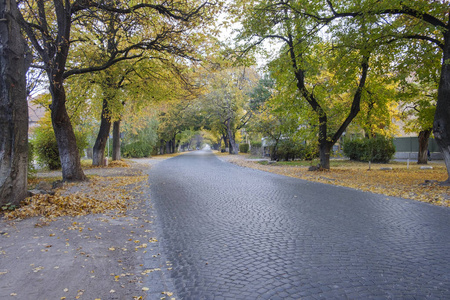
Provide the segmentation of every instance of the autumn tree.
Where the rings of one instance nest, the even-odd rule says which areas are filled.
[[[140,36],[152,36],[152,40],[138,58],[120,62],[109,68],[91,76],[91,83],[98,86],[102,95],[102,107],[100,127],[93,150],[93,165],[102,165],[104,160],[103,156],[111,126],[113,124],[113,160],[120,158],[120,132],[121,112],[125,103],[129,101],[141,101],[145,98],[137,94],[145,94],[147,105],[156,101],[168,86],[174,87],[170,82],[179,81],[179,90],[189,85],[185,70],[187,61],[191,63],[200,60],[201,56],[197,50],[200,47],[205,48],[209,42],[207,29],[200,29],[193,31],[191,26],[170,26],[165,23],[154,23],[161,17],[150,21],[151,27],[140,15],[138,20],[135,15],[128,15],[124,20],[119,13],[106,12],[98,19],[86,21],[83,26],[90,29],[91,35],[90,49],[75,49],[77,60],[88,61],[95,59],[108,60],[119,45],[132,43],[140,40]],[[132,32],[137,23],[143,27],[143,32]],[[133,87],[140,90],[137,92],[132,91]],[[144,81],[151,84],[142,84]]]
[[[418,150],[418,164],[427,164],[428,158],[428,147],[429,139],[432,135],[433,123],[435,112],[440,73],[440,58],[436,55],[429,55],[436,51],[436,47],[431,43],[424,43],[419,40],[402,39],[402,44],[399,45],[402,50],[399,54],[398,59],[394,64],[396,76],[400,77],[399,94],[399,100],[400,116],[405,124],[404,128],[405,132],[418,134],[419,149]]]
[[[424,54],[428,57],[437,57],[441,60],[439,82],[437,94],[436,110],[434,115],[433,130],[434,136],[443,153],[449,177],[445,183],[450,185],[450,77],[450,65],[448,61],[450,57],[450,7],[447,1],[420,1],[406,0],[380,1],[368,0],[342,5],[332,0],[322,4],[324,8],[321,12],[325,11],[329,13],[314,13],[309,16],[326,23],[343,18],[353,18],[357,19],[366,16],[372,24],[376,24],[378,28],[389,29],[386,35],[390,38],[408,40],[414,43],[418,41],[423,44],[431,45],[433,50]],[[380,30],[371,32],[371,34],[379,34]]]
[[[158,123],[159,123],[158,129],[159,149],[160,154],[167,153],[176,153],[179,143],[179,135],[184,131],[194,127],[200,128],[199,126],[201,122],[197,122],[193,119],[196,117],[192,112],[191,108],[192,102],[189,100],[180,99],[176,100],[172,100],[171,102],[162,104],[159,109]]]
[[[364,96],[369,69],[369,60],[376,48],[374,43],[367,36],[371,28],[366,27],[363,21],[352,24],[340,24],[346,26],[351,37],[341,42],[335,46],[325,40],[324,34],[319,34],[327,24],[308,15],[321,14],[322,7],[316,3],[301,1],[290,2],[258,1],[257,5],[250,9],[244,14],[243,21],[244,25],[238,39],[245,42],[244,51],[248,51],[254,47],[262,44],[267,40],[275,39],[283,44],[279,58],[271,64],[276,72],[282,76],[288,76],[294,80],[298,92],[302,99],[308,103],[316,118],[315,124],[318,128],[318,140],[320,152],[320,167],[328,170],[331,149],[341,136],[360,110],[361,101]],[[330,104],[334,107],[339,106],[345,109],[337,113],[329,110]],[[334,119],[329,117],[336,115]],[[351,40],[351,45],[347,44]],[[346,117],[342,118],[345,113]]]
[[[201,99],[205,113],[208,126],[211,130],[215,130],[221,135],[225,145],[228,145],[230,154],[237,154],[239,150],[236,143],[235,136],[237,131],[245,126],[251,117],[252,113],[248,106],[249,96],[252,87],[257,84],[258,75],[253,68],[239,67],[227,67],[215,66],[216,69],[210,72],[205,79],[208,91]]]
[[[248,127],[249,132],[262,134],[267,140],[268,145],[270,145],[270,156],[271,160],[278,160],[278,147],[283,138],[293,138],[298,128],[298,121],[297,114],[291,112],[285,109],[280,109],[275,103],[267,102],[262,105],[257,113],[255,113]]]
[[[20,34],[20,26],[17,22],[19,13],[17,7],[16,2],[11,0],[1,0],[0,3],[0,204],[18,205],[27,195],[28,138],[28,119],[26,81],[25,80],[29,62],[26,58],[26,54],[27,50],[25,41]]]
[[[80,34],[88,31],[83,26],[83,20],[90,19],[99,20],[98,16],[106,11],[118,14],[118,19],[125,19],[127,15],[136,15],[139,20],[148,20],[157,24],[167,24],[167,28],[180,28],[199,25],[205,19],[205,13],[214,6],[215,3],[194,1],[188,3],[184,1],[163,1],[155,3],[104,2],[76,0],[72,1],[57,0],[52,2],[28,0],[21,2],[21,24],[29,40],[39,57],[39,67],[45,70],[47,74],[52,101],[51,107],[52,113],[52,122],[58,144],[62,168],[63,180],[84,180],[85,176],[81,167],[72,126],[66,107],[66,95],[64,81],[69,77],[73,75],[104,70],[116,63],[123,60],[137,58],[159,38],[158,33],[154,35],[145,35],[142,26],[151,26],[151,23],[139,24],[127,33],[139,30],[142,34],[137,41],[116,46],[106,60],[93,61],[88,65],[82,65],[77,61],[71,59],[71,48],[77,43],[77,47],[90,40],[78,34],[76,40],[72,39],[75,30]]]

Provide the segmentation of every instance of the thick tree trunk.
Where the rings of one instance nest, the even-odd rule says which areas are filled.
[[[229,149],[228,143],[228,139],[226,134],[222,134],[222,138],[224,143],[224,148],[225,150],[228,146]]]
[[[444,43],[442,67],[441,71],[439,87],[438,88],[438,97],[433,126],[433,130],[434,136],[443,153],[447,169],[448,177],[446,183],[450,185],[450,65],[448,62],[450,59],[450,30],[447,30],[444,36]]]
[[[421,131],[420,132],[418,137],[419,143],[418,162],[416,163],[421,164],[427,164],[428,160],[428,148],[429,138],[431,134],[432,129],[430,129]]]
[[[52,96],[51,113],[52,123],[58,147],[60,159],[62,167],[62,173],[63,181],[78,181],[87,180],[81,167],[80,156],[76,143],[76,139],[65,104],[66,100],[66,96],[64,88],[62,84],[62,75],[60,79],[56,77],[54,81],[50,83],[50,91]],[[48,75],[51,79],[54,76]]]
[[[93,148],[93,166],[104,166],[104,155],[110,131],[111,125],[110,112],[108,106],[108,102],[105,98],[103,101],[101,117],[101,122],[100,127],[96,141]]]
[[[28,112],[25,74],[27,70],[28,65],[25,59],[26,47],[26,43],[22,37],[19,26],[16,21],[18,13],[16,1],[10,0],[0,0],[0,36],[0,205],[9,204],[16,205],[27,196],[28,139]]]
[[[112,159],[113,161],[122,159],[121,158],[121,151],[120,147],[121,143],[120,138],[120,124],[121,120],[120,119],[118,120],[113,122],[113,142]]]
[[[324,142],[319,145],[319,152],[320,164],[320,168],[325,169],[330,169],[330,155],[333,144],[328,142]]]

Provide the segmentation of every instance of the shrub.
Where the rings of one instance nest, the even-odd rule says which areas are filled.
[[[153,149],[153,148],[149,143],[142,141],[138,141],[129,144],[123,145],[121,147],[121,154],[123,157],[134,158],[138,158],[147,157],[151,156]]]
[[[300,158],[301,147],[294,142],[290,139],[279,140],[278,146],[276,150],[276,157],[283,160],[287,161],[290,159]],[[275,149],[271,149],[272,152]]]
[[[309,144],[303,145],[302,154],[301,158],[305,160],[312,160],[319,157],[319,150],[316,143],[313,144]]]
[[[249,149],[249,145],[247,143],[243,143],[239,145],[239,152],[244,153],[248,153]]]
[[[260,141],[252,141],[251,144],[252,149],[253,147],[260,148],[262,147],[262,142]]]
[[[395,147],[393,143],[393,139],[380,136],[373,138],[369,139],[362,139],[348,140],[344,142],[343,148],[344,154],[352,160],[361,161],[370,161],[380,163],[387,163],[392,158],[395,153]]]
[[[291,139],[284,139],[279,141],[276,154],[277,158],[282,159],[286,161],[295,159],[312,160],[318,156],[318,150],[316,146],[297,142]]]
[[[251,155],[256,156],[261,156],[262,154],[261,147],[262,149],[262,143],[261,141],[257,141],[253,142],[252,140],[251,145],[251,151],[250,149]]]
[[[34,145],[30,139],[28,142],[28,177],[30,177],[30,178],[35,176],[37,172],[35,168],[33,163],[35,150],[34,147]]]
[[[55,135],[49,117],[44,117],[39,123],[40,126],[35,129],[33,141],[35,153],[39,164],[47,167],[51,170],[55,170],[61,168],[61,163],[60,161],[58,148]],[[75,135],[76,139],[77,147],[80,153],[86,148],[88,144],[86,136],[79,132],[75,131]]]
[[[46,135],[40,135],[35,139],[37,160],[39,164],[43,166],[47,166],[51,170],[55,170],[61,168],[61,166],[57,144],[55,136],[51,137]]]

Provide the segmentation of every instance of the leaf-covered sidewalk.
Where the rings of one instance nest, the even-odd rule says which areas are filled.
[[[334,185],[343,186],[384,195],[400,197],[431,203],[438,205],[450,206],[450,187],[438,185],[438,182],[447,180],[447,175],[445,167],[442,163],[434,163],[429,165],[434,169],[420,169],[420,166],[414,163],[410,163],[409,170],[406,163],[376,164],[372,164],[369,171],[369,164],[365,163],[357,163],[345,161],[335,164],[338,166],[332,166],[330,171],[308,171],[308,166],[298,166],[281,163],[268,164],[264,162],[249,160],[247,155],[221,156],[222,159],[229,161],[238,165],[287,176]]]
[[[172,291],[166,289],[161,279],[163,270],[169,268],[160,255],[159,244],[153,224],[154,218],[148,194],[148,188],[146,171],[150,165],[134,165],[115,168],[97,168],[86,172],[90,178],[88,182],[65,184],[53,194],[37,195],[27,200],[28,205],[3,216],[0,222],[0,278],[1,284],[0,299],[147,299],[149,295],[159,299],[172,295]]]

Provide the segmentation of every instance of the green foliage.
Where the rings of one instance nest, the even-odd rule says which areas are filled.
[[[370,161],[380,163],[387,163],[392,158],[395,153],[395,148],[392,138],[388,138],[381,136],[376,136],[378,137],[367,139],[360,139],[348,140],[344,142],[344,146],[343,148],[344,154],[352,160],[361,161]]]
[[[124,144],[121,148],[121,154],[123,157],[134,158],[138,158],[147,157],[151,156],[153,150],[153,146],[151,144],[147,143],[144,141],[138,141],[136,142],[125,145]]]
[[[402,113],[401,117],[405,123],[404,130],[408,133],[412,132],[417,133],[421,131],[428,130],[433,127],[434,116],[436,111],[437,87],[437,83],[432,84],[425,82],[416,82],[410,83],[408,82],[402,85],[402,94],[401,92],[402,100],[401,107]]]
[[[4,211],[12,211],[16,209],[17,207],[17,206],[9,202],[10,203],[7,203],[2,206],[1,205],[1,210]]]
[[[50,170],[54,170],[59,169],[61,165],[59,157],[59,153],[55,136],[53,132],[46,129],[47,128],[41,128],[36,129],[35,133],[34,142],[36,146],[36,150],[37,160],[40,165],[48,167]]]
[[[249,145],[246,143],[241,143],[239,146],[239,152],[244,153],[248,153],[249,149]]]
[[[297,142],[290,138],[288,139],[283,139],[279,142],[278,146],[277,151],[278,158],[286,161],[295,159],[310,160],[318,156],[318,151],[317,147]]]
[[[265,75],[264,77],[259,80],[257,85],[253,88],[249,94],[250,99],[249,104],[249,106],[252,111],[256,111],[260,109],[263,104],[268,100],[269,100],[272,95],[271,91],[270,91],[274,86],[275,82],[274,81],[269,75]]]
[[[55,170],[61,168],[61,164],[59,154],[56,138],[51,124],[49,112],[41,120],[39,123],[40,126],[35,129],[32,143],[34,144],[35,154],[36,154],[38,163],[43,166],[47,167],[51,170]],[[75,131],[75,134],[77,147],[80,153],[88,146],[87,137],[79,131]]]
[[[251,141],[251,145],[252,149],[254,147],[260,147],[258,148],[262,147],[262,142],[260,141]]]
[[[302,146],[296,143],[291,139],[284,139],[279,142],[277,150],[277,157],[286,161],[292,159],[301,158]]]
[[[205,94],[199,97],[195,105],[191,105],[190,110],[196,115],[204,116],[203,120],[203,128],[211,131],[213,135],[223,138],[227,138],[232,145],[239,140],[240,129],[253,117],[249,105],[251,100],[249,95],[259,79],[259,75],[254,68],[232,67],[227,67],[226,61],[218,65],[212,65],[208,71],[204,76],[208,87],[205,91]],[[234,153],[239,149],[233,149]]]
[[[140,127],[137,129],[129,124],[125,124],[124,129],[124,135],[123,142],[121,146],[121,155],[124,157],[132,157],[136,158],[143,157],[147,157],[151,156],[157,142],[158,138],[157,133],[157,129],[158,123],[156,119],[147,119],[143,118],[139,118],[140,122]]]
[[[33,142],[29,140],[28,143],[28,177],[34,177],[37,171],[36,170],[33,163],[35,150]]]

